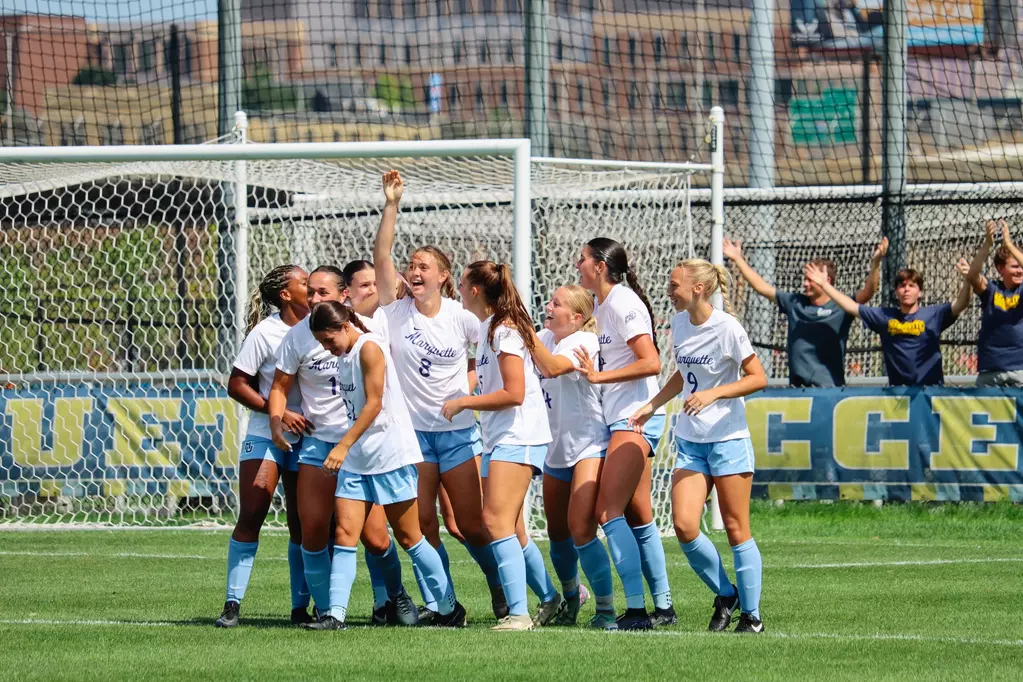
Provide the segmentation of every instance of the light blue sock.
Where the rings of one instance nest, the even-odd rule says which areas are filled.
[[[578,595],[579,589],[578,556],[573,541],[569,538],[564,540],[550,543],[550,556],[556,573],[562,585],[564,598],[573,598]]]
[[[356,547],[346,547],[335,545],[331,566],[329,591],[330,615],[343,622],[345,621],[352,586],[355,580],[357,568]]]
[[[556,594],[556,589],[546,569],[542,554],[533,541],[529,539],[527,544],[522,550],[525,562],[527,583],[534,593],[544,602],[552,601]]]
[[[288,550],[289,576],[290,581],[292,609],[307,608],[310,602],[310,592],[305,579],[304,570],[303,551],[301,545],[289,541]]]
[[[329,610],[330,600],[330,587],[331,561],[329,548],[325,548],[317,552],[311,552],[302,548],[305,579],[319,612],[325,613]]]
[[[626,598],[626,604],[628,609],[645,609],[645,600],[643,578],[639,548],[631,529],[622,515],[609,521],[602,526],[607,539],[610,554],[623,585]]]
[[[613,584],[609,557],[599,538],[594,538],[592,541],[576,548],[578,554],[581,567],[589,582],[597,604],[597,610],[613,611]]]
[[[386,591],[390,600],[392,600],[402,593],[404,589],[402,582],[402,569],[400,560],[395,543],[392,540],[388,549],[384,554],[377,558],[379,567],[385,584]]]
[[[452,587],[452,592],[454,592],[452,579],[450,571],[450,564],[449,557],[444,544],[443,541],[435,549],[442,563],[443,569],[449,585]]]
[[[653,598],[655,609],[669,609],[672,604],[670,589],[666,568],[666,559],[663,544],[656,524],[652,520],[649,524],[631,529],[638,545],[641,561],[642,572],[649,586]]]
[[[423,574],[417,565],[413,562],[413,573],[424,602],[424,607],[433,612],[437,612],[437,603],[431,590],[427,584]]]
[[[690,543],[679,543],[691,567],[700,579],[718,596],[731,597],[736,593],[724,567],[719,552],[707,536],[701,533]]]
[[[759,609],[762,581],[762,558],[755,540],[751,539],[739,545],[732,547],[737,582],[742,612],[750,614],[755,619],[760,620]]]
[[[373,594],[374,604],[373,608],[376,609],[382,608],[388,602],[388,595],[387,584],[384,575],[383,562],[383,555],[373,555],[367,548],[364,553]]]
[[[249,543],[236,541],[232,538],[229,542],[226,601],[240,602],[244,596],[250,579],[255,557],[258,547],[258,541]]]
[[[526,563],[517,536],[513,535],[493,541],[490,546],[494,555],[510,615],[527,615],[526,576]]]
[[[467,543],[463,543],[466,549],[480,567],[484,574],[488,584],[491,588],[500,586],[501,582],[497,570],[497,566],[492,551],[489,546],[481,546],[477,547]]]
[[[418,566],[431,593],[435,595],[438,608],[437,613],[444,615],[450,614],[454,608],[455,602],[454,591],[445,571],[443,562],[439,553],[424,537],[417,544],[406,550],[414,565]]]

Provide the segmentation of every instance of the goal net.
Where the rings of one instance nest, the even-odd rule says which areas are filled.
[[[179,147],[34,149],[49,156],[0,161],[0,382],[0,522],[135,525],[233,524],[236,501],[236,465],[247,414],[226,396],[225,381],[246,326],[248,294],[271,267],[290,261],[306,268],[370,257],[382,203],[381,174],[397,167],[406,181],[393,258],[403,264],[418,245],[435,244],[450,255],[457,271],[478,257],[512,263],[537,321],[557,285],[578,281],[574,265],[585,241],[600,234],[622,240],[653,303],[666,371],[670,366],[665,338],[672,310],[663,292],[668,270],[693,249],[706,256],[711,225],[708,165],[638,165],[539,160],[517,167],[514,141],[427,143],[245,145],[243,129],[213,145]],[[657,462],[654,497],[662,529],[670,530],[669,494],[670,460],[665,437]],[[531,493],[530,529],[544,531],[538,484]],[[268,522],[284,524],[283,499],[276,499]]]

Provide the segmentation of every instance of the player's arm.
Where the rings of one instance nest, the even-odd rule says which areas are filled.
[[[550,379],[572,373],[576,369],[571,359],[561,355],[553,355],[540,340],[537,334],[533,331],[533,342],[534,346],[531,354],[537,368],[543,377]]]
[[[576,371],[580,372],[590,383],[597,384],[617,383],[641,379],[659,375],[661,369],[660,358],[651,336],[647,332],[633,337],[627,342],[637,360],[622,368],[600,372],[594,366],[593,360],[585,349],[577,348],[574,352],[579,362]]]
[[[525,397],[525,383],[524,362],[522,357],[511,353],[501,352],[498,356],[498,366],[504,385],[502,389],[477,396],[469,396],[453,399],[445,402],[442,408],[442,415],[450,421],[455,416],[464,410],[489,411],[497,411],[516,407],[523,404]]]
[[[373,259],[378,291],[379,303],[382,307],[388,305],[396,300],[397,282],[397,273],[392,259],[392,255],[399,204],[403,193],[403,182],[399,172],[391,170],[383,176],[383,185],[386,202],[384,206],[374,244]]]
[[[888,247],[888,240],[885,236],[877,246],[871,258],[870,266],[870,270],[863,286],[856,294],[854,298],[857,303],[862,304],[867,304],[871,299],[879,287],[880,282],[881,264],[886,254]]]
[[[751,286],[755,292],[773,302],[776,296],[776,288],[764,280],[744,259],[740,240],[733,241],[726,238],[723,243],[723,255],[736,264],[741,275]]]
[[[767,376],[755,352],[743,360],[741,364],[743,375],[738,381],[701,391],[694,392],[684,403],[683,410],[687,415],[695,415],[714,402],[721,399],[730,399],[744,397],[763,389],[767,386]]]
[[[333,448],[324,463],[323,470],[335,475],[340,469],[350,449],[369,428],[381,411],[384,391],[386,362],[382,350],[374,343],[365,343],[360,350],[360,362],[362,367],[365,404],[355,421],[338,444]]]
[[[654,413],[672,399],[682,392],[684,385],[684,381],[680,372],[676,371],[656,395],[645,405],[628,418],[628,425],[641,434],[643,426]]]
[[[973,288],[968,278],[971,267],[965,259],[961,259],[957,262],[956,269],[963,278],[962,284],[956,297],[951,303],[951,315],[953,319],[958,318],[961,314],[969,305]]]
[[[228,380],[227,391],[229,397],[250,410],[261,413],[267,413],[267,402],[257,390],[257,378],[234,366]]]
[[[478,377],[475,358],[470,356],[467,360],[468,392],[471,396],[475,391],[478,384]]]
[[[816,284],[844,311],[848,314],[859,317],[859,312],[860,304],[855,301],[836,289],[829,283],[826,270],[822,267],[807,263],[804,267],[804,273],[808,279]]]
[[[311,434],[313,430],[312,424],[301,415],[287,410],[287,396],[295,380],[295,375],[286,373],[280,369],[276,369],[274,379],[266,403],[269,416],[272,439],[277,447],[287,451],[291,449],[284,437],[284,430],[299,436],[304,433]]]

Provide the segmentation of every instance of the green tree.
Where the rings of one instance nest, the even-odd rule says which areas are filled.
[[[297,104],[297,94],[294,87],[280,84],[275,82],[271,73],[266,68],[258,68],[252,76],[244,80],[242,84],[242,108],[248,111],[267,111],[271,110],[284,111],[290,111],[295,109]]]
[[[408,77],[397,78],[390,75],[380,75],[374,89],[374,97],[392,111],[412,110],[416,104],[411,81]]]
[[[96,65],[86,65],[80,69],[73,79],[71,83],[81,86],[110,86],[116,84],[117,78],[113,72]]]

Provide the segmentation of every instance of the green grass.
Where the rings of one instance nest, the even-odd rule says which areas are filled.
[[[350,679],[674,679],[678,678],[775,679],[1018,679],[1023,661],[1021,569],[1023,565],[1023,508],[1004,505],[895,506],[788,504],[781,508],[758,502],[753,509],[754,528],[765,562],[762,610],[768,634],[758,637],[706,633],[712,597],[689,569],[675,541],[664,540],[679,625],[645,634],[599,633],[580,628],[548,628],[532,633],[490,633],[489,597],[481,575],[462,548],[448,540],[456,586],[470,613],[471,628],[459,631],[354,628],[341,633],[309,633],[286,625],[289,603],[286,537],[278,532],[264,534],[250,589],[243,606],[243,626],[229,632],[211,627],[222,606],[227,533],[219,530],[0,532],[0,679],[216,678],[279,679],[330,677]],[[370,590],[362,562],[351,604],[352,622],[364,623],[370,609]],[[731,571],[731,556],[722,533],[713,538]],[[413,594],[416,586],[408,569],[405,583]],[[593,613],[588,603],[580,620]]]

